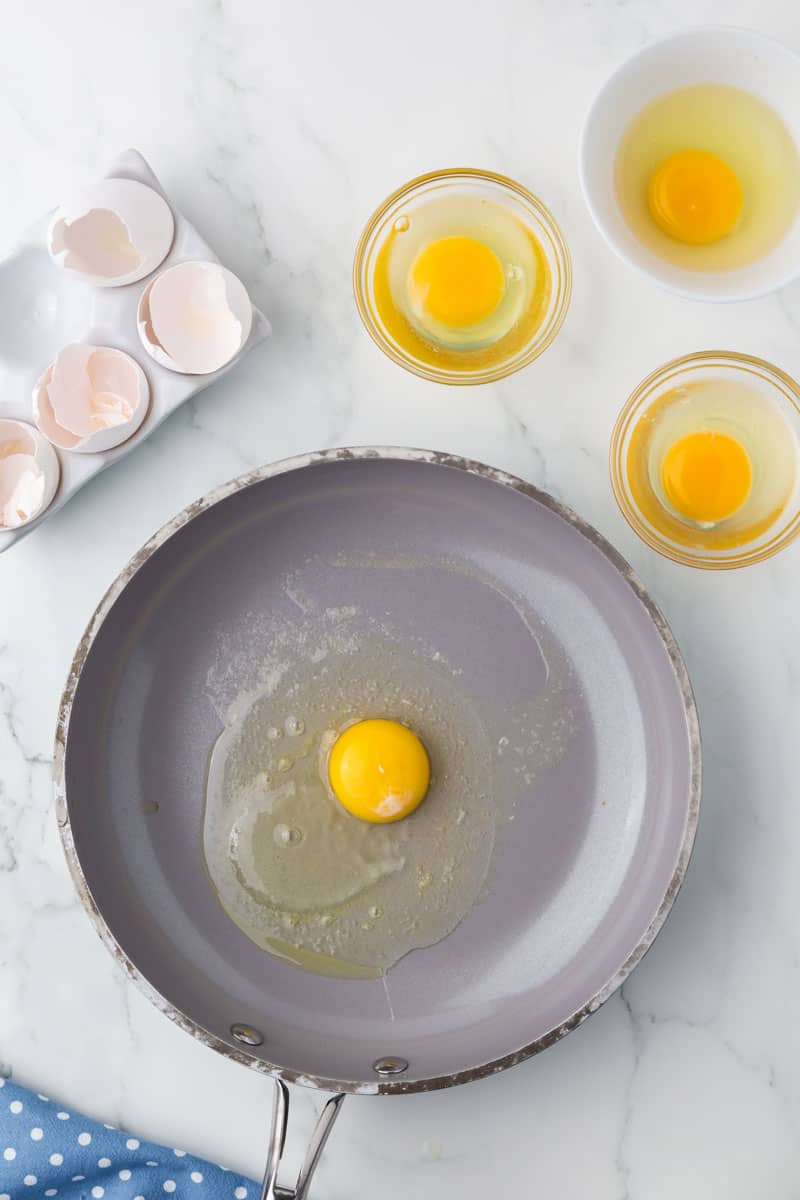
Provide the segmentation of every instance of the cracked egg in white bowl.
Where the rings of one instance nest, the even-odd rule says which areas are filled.
[[[800,276],[800,55],[757,31],[719,26],[683,30],[640,49],[612,74],[596,96],[585,122],[579,156],[580,181],[589,211],[601,235],[623,261],[664,287],[686,297],[706,301],[741,301],[769,294]]]

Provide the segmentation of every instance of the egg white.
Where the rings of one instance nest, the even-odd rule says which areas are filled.
[[[493,799],[493,750],[485,728],[453,682],[421,660],[401,655],[394,643],[376,640],[362,643],[359,654],[335,653],[319,666],[297,659],[272,693],[252,699],[223,731],[210,756],[204,827],[204,853],[208,872],[222,907],[242,931],[262,948],[316,972],[351,977],[379,976],[411,950],[438,942],[455,928],[478,899],[490,869],[498,814]],[[423,740],[432,762],[432,783],[423,804],[408,818],[386,826],[353,818],[335,799],[327,782],[327,755],[338,731],[350,722],[375,715],[408,723]]]

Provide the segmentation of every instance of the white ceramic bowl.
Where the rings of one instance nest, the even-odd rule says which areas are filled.
[[[738,87],[761,98],[779,114],[800,146],[800,57],[780,43],[757,32],[729,27],[705,27],[687,30],[647,46],[623,64],[608,80],[595,99],[586,119],[580,144],[579,169],[585,200],[598,229],[615,252],[630,265],[667,288],[693,299],[712,301],[748,300],[771,292],[800,276],[800,220],[796,220],[788,235],[766,257],[736,270],[721,272],[694,272],[668,263],[642,244],[629,228],[617,203],[614,182],[614,165],[620,139],[633,118],[655,98],[674,89],[701,83],[715,83]]]

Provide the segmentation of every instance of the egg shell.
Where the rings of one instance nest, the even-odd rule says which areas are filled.
[[[25,422],[9,419],[0,419],[0,529],[13,529],[29,523],[47,508],[56,493],[60,478],[60,464],[56,452],[34,427]]]
[[[99,287],[116,287],[136,282],[155,271],[168,254],[173,242],[175,226],[173,213],[163,196],[144,183],[128,179],[112,178],[98,181],[85,189],[57,211],[50,224],[47,241],[50,255],[59,266]]]
[[[34,420],[42,434],[60,448],[78,453],[94,453],[118,446],[132,436],[143,422],[149,408],[149,385],[143,370],[132,357],[117,349],[76,343],[64,348],[36,383],[33,393]]]
[[[171,370],[185,374],[210,374],[222,368],[234,359],[248,339],[253,319],[252,304],[246,289],[236,275],[215,262],[184,262],[168,268],[156,277],[143,293],[139,304],[137,324],[143,346],[155,361]]]
[[[256,307],[249,339],[236,359],[216,374],[202,376],[182,375],[160,368],[143,352],[136,325],[139,299],[154,276],[123,287],[94,287],[75,271],[59,268],[47,252],[48,235],[56,205],[52,204],[15,239],[9,239],[6,255],[0,259],[0,306],[4,313],[2,337],[9,351],[0,416],[33,424],[31,394],[35,382],[64,346],[75,343],[113,346],[130,354],[143,368],[150,384],[150,400],[144,422],[123,444],[99,453],[77,453],[58,450],[62,478],[52,503],[37,519],[15,529],[0,529],[0,558],[73,498],[90,481],[129,454],[198,391],[236,367],[241,359],[270,335],[270,324]],[[167,194],[175,225],[172,247],[162,269],[174,261],[217,261],[212,249]],[[138,150],[128,149],[116,156],[104,175],[108,178],[140,181],[160,196],[166,195],[156,176]],[[54,197],[58,202],[81,187]]]

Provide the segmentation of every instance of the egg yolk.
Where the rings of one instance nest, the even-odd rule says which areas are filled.
[[[505,292],[505,276],[501,261],[492,249],[480,240],[465,236],[450,236],[431,242],[418,253],[409,270],[408,287],[411,304],[420,316],[454,329],[470,327],[483,321],[497,308]]]
[[[370,719],[359,722],[344,731],[334,745],[329,758],[329,780],[335,795],[344,808],[357,818],[374,823],[385,823],[397,821],[411,814],[425,797],[430,782],[430,767],[426,750],[417,735],[400,723],[384,719]]]
[[[650,179],[648,190],[648,205],[651,216],[662,230],[671,237],[685,243],[702,245],[717,241],[732,232],[740,220],[743,204],[743,191],[738,177],[729,165],[716,155],[703,150],[685,150],[668,157],[656,169]]]
[[[752,468],[749,456],[739,441],[726,434],[710,431],[699,431],[680,438],[667,451],[662,462],[661,475],[664,491],[671,505],[684,517],[699,524],[711,524],[721,521],[736,512],[748,497],[752,483]]]

